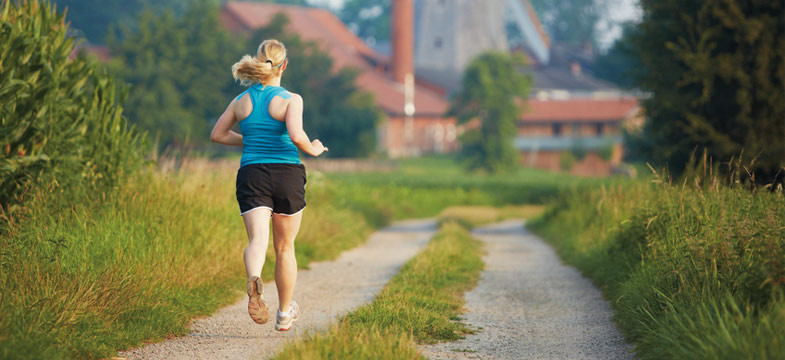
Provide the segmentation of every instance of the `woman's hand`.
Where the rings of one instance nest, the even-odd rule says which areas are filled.
[[[318,156],[322,154],[324,152],[328,151],[328,148],[324,146],[320,140],[316,139],[311,142],[311,144],[314,152],[311,156]]]

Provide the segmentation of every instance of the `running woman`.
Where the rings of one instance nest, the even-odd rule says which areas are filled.
[[[260,325],[268,321],[269,313],[263,297],[263,283],[260,277],[269,241],[269,222],[272,217],[274,247],[276,256],[275,279],[279,300],[275,329],[281,331],[289,330],[300,315],[299,307],[293,299],[293,294],[297,275],[294,242],[301,223],[303,211],[306,205],[305,196],[306,173],[299,157],[298,149],[312,156],[318,156],[328,150],[319,140],[310,141],[302,127],[303,100],[300,95],[289,92],[280,85],[282,75],[288,64],[285,46],[279,41],[271,39],[260,43],[256,56],[247,55],[231,67],[233,76],[248,88],[233,100],[218,120],[211,133],[211,141],[232,146],[243,146],[241,164],[236,181],[236,195],[249,240],[243,255],[247,275],[248,311],[251,318]],[[242,135],[231,130],[238,122]]]

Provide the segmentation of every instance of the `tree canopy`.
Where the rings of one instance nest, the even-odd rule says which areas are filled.
[[[591,44],[596,46],[596,26],[607,9],[606,0],[576,0],[564,1],[542,0],[532,0],[531,2],[541,19],[553,41],[578,45]]]
[[[743,153],[748,159],[757,156],[756,172],[760,181],[771,181],[785,164],[785,40],[785,4],[781,1],[755,0],[642,0],[643,19],[633,39],[636,54],[641,66],[638,82],[640,88],[651,94],[642,100],[647,118],[645,133],[650,140],[649,158],[668,166],[676,173],[681,172],[694,150],[704,149],[717,162],[726,161]]]
[[[338,14],[343,23],[347,25],[357,36],[364,40],[371,39],[375,41],[390,41],[390,32],[391,0],[347,0]]]
[[[209,125],[226,107],[227,102],[238,88],[233,88],[229,69],[241,51],[241,43],[225,31],[219,24],[217,7],[205,1],[199,1],[192,4],[179,18],[171,10],[158,15],[149,10],[141,12],[136,27],[120,27],[120,41],[110,40],[113,58],[109,68],[132,86],[126,105],[128,116],[132,122],[158,136],[162,144],[180,144],[191,141],[197,144],[208,142]]]
[[[466,124],[475,119],[479,121],[479,126],[469,126],[460,139],[462,147],[460,156],[469,169],[482,169],[493,173],[507,171],[515,167],[518,161],[518,152],[514,147],[513,141],[517,133],[517,123],[522,111],[521,105],[523,100],[528,98],[532,81],[530,77],[521,73],[521,68],[527,64],[525,58],[519,54],[510,55],[505,53],[491,52],[481,55],[471,62],[464,73],[461,89],[454,99],[449,112],[458,117],[458,122]]]
[[[613,83],[624,88],[631,88],[635,86],[636,70],[639,66],[632,42],[632,38],[635,37],[638,23],[632,22],[624,24],[623,29],[622,36],[614,42],[608,50],[595,58],[593,66],[593,74],[599,78]]]
[[[288,18],[282,14],[276,15],[270,23],[249,36],[230,35],[219,23],[217,6],[202,1],[194,3],[179,18],[171,11],[158,15],[148,11],[141,12],[136,28],[122,27],[119,41],[110,41],[114,57],[109,68],[133,86],[126,104],[129,119],[159,138],[160,145],[207,144],[210,127],[232,99],[243,90],[231,77],[230,67],[245,53],[254,54],[261,40],[274,38],[283,42],[287,48],[289,63],[281,85],[305,98],[304,125],[310,136],[322,139],[330,148],[330,156],[367,156],[376,149],[376,125],[382,117],[370,94],[360,91],[355,85],[356,72],[350,69],[334,70],[332,58],[315,43],[306,42],[287,30]]]
[[[111,30],[112,25],[119,25],[133,28],[140,13],[145,9],[155,12],[173,11],[175,15],[180,15],[189,8],[191,1],[173,0],[53,0],[60,10],[67,8],[67,19],[70,23],[70,31],[86,38],[92,43],[104,43],[107,35]],[[242,0],[286,4],[304,6],[308,6],[308,0]],[[218,5],[228,0],[208,0],[213,5]]]

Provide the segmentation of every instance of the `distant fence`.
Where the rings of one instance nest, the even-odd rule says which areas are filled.
[[[393,160],[365,159],[307,159],[303,161],[307,169],[324,172],[391,172],[397,170],[399,166],[397,162]]]

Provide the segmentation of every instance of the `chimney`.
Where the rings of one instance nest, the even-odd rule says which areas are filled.
[[[392,38],[393,42],[392,51],[392,62],[391,66],[393,79],[400,84],[404,84],[407,74],[413,75],[414,71],[413,60],[413,16],[413,0],[392,0]]]

